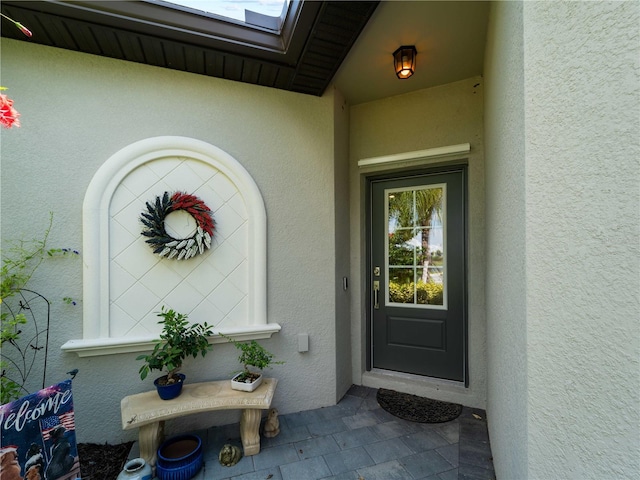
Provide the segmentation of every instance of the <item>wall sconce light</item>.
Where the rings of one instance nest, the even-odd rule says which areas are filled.
[[[401,46],[393,53],[394,59],[394,67],[396,75],[400,79],[405,79],[411,77],[415,71],[417,51],[415,46]]]

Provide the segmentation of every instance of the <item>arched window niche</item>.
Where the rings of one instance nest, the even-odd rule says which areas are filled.
[[[223,333],[239,340],[267,338],[281,329],[280,324],[267,322],[266,277],[266,213],[261,194],[254,180],[239,162],[222,150],[205,142],[185,137],[164,136],[141,140],[118,151],[101,166],[88,186],[83,205],[83,339],[68,340],[61,349],[83,356],[92,356],[144,351],[150,349],[161,330],[157,313],[164,306],[189,315],[190,321],[213,324],[215,333]],[[179,191],[198,196],[213,212],[215,227],[211,248],[187,260],[169,259],[154,253],[142,235],[141,213],[147,211],[145,202],[153,202],[165,193]],[[212,343],[223,340],[216,336],[211,339]]]

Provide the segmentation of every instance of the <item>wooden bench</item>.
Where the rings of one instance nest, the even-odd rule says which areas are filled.
[[[164,438],[164,421],[191,414],[226,409],[243,409],[239,428],[245,457],[254,455],[260,452],[260,442],[259,429],[261,418],[261,410],[266,410],[270,407],[277,383],[277,379],[265,378],[260,386],[253,392],[231,390],[230,380],[189,384],[185,384],[179,397],[171,400],[161,400],[156,391],[147,392],[124,397],[121,402],[122,429],[126,430],[139,427],[139,438],[140,456],[151,465],[155,466],[158,447]]]

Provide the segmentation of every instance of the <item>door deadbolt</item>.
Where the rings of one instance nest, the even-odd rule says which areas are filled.
[[[379,266],[375,266],[373,272],[375,277],[376,276],[380,276],[380,268]]]

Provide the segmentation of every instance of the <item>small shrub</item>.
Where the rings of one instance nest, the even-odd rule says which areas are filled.
[[[244,368],[241,376],[237,378],[237,381],[243,381],[255,375],[251,370],[251,366],[260,371],[270,367],[271,364],[282,364],[285,362],[279,361],[273,361],[274,355],[265,349],[264,347],[254,340],[247,342],[239,342],[226,335],[220,334],[220,335],[230,341],[241,352],[238,358],[239,363],[243,365]]]
[[[414,303],[414,288],[417,295],[417,304],[443,305],[443,285],[433,282],[423,283],[425,282],[418,282],[417,285],[412,282],[399,284],[393,281],[389,283],[389,290],[390,300],[395,303],[405,303],[410,304]]]
[[[199,353],[202,357],[213,348],[206,338],[213,335],[212,327],[206,323],[202,324],[189,324],[186,314],[177,313],[172,309],[166,310],[163,306],[158,316],[163,318],[158,323],[163,325],[163,330],[159,340],[156,340],[154,348],[151,354],[138,356],[135,360],[143,360],[144,364],[140,367],[139,372],[141,379],[145,379],[151,370],[167,371],[166,375],[168,384],[178,381],[177,373],[180,369],[184,360],[188,357],[196,358]]]

